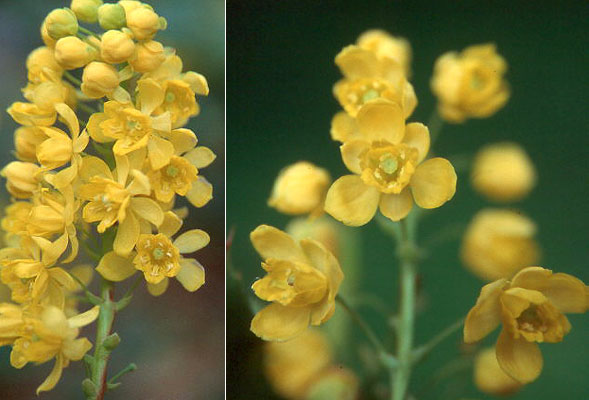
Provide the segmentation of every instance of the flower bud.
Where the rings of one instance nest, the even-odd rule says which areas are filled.
[[[71,4],[71,8],[79,20],[89,23],[95,23],[98,18],[98,8],[103,4],[102,0],[72,0]]]
[[[271,196],[268,201],[268,205],[283,213],[292,215],[303,214],[322,211],[323,204],[328,187],[330,183],[330,177],[327,171],[308,162],[302,161],[289,166],[282,170],[275,182]]]
[[[119,30],[109,30],[102,35],[101,44],[101,58],[105,61],[112,64],[122,63],[132,57],[135,51],[135,42],[126,34]]]
[[[462,261],[469,270],[482,279],[490,281],[502,278],[509,278],[522,268],[538,264],[540,252],[539,247],[534,238],[536,231],[536,226],[533,221],[514,211],[495,209],[484,209],[475,215],[464,236],[461,251]]]
[[[55,110],[55,104],[60,103],[64,103],[67,97],[67,88],[60,82],[53,82],[49,81],[38,84],[32,92],[32,101],[42,110]]]
[[[481,350],[476,357],[474,365],[474,382],[476,386],[481,392],[492,395],[508,395],[513,394],[519,390],[523,385],[505,373],[501,368],[497,360],[495,348],[492,347]]]
[[[124,10],[126,14],[127,15],[134,10],[139,8],[141,7],[145,7],[152,8],[146,4],[142,4],[140,1],[136,0],[120,0],[118,3]]]
[[[299,217],[291,220],[284,230],[296,240],[302,240],[308,238],[316,240],[322,244],[333,254],[339,259],[340,254],[340,241],[338,231],[338,226],[336,222],[329,218],[319,218],[313,219],[306,217]]]
[[[395,60],[403,69],[406,76],[409,74],[411,57],[411,48],[409,43],[406,39],[399,37],[395,37],[382,30],[370,30],[361,34],[357,41],[357,45],[362,48],[372,51],[379,58],[389,58]]]
[[[528,194],[534,186],[536,181],[536,172],[531,160],[522,147],[514,143],[496,143],[485,147],[476,155],[471,175],[471,181],[475,190],[492,200],[508,202],[520,200]]]
[[[36,152],[38,145],[48,138],[41,128],[30,126],[25,126],[17,129],[14,134],[14,140],[16,152],[16,156],[22,161],[37,162]]]
[[[100,6],[98,10],[98,21],[100,25],[103,29],[108,30],[119,29],[126,26],[126,21],[125,10],[121,5],[117,4],[105,4]]]
[[[153,71],[161,65],[165,60],[164,48],[162,44],[156,41],[151,40],[142,43],[138,43],[135,47],[135,52],[133,57],[128,61],[136,72],[145,73]]]
[[[53,50],[48,47],[39,47],[31,52],[27,58],[26,65],[28,72],[28,80],[32,83],[38,83],[49,80],[55,81],[61,79],[61,77],[63,70],[55,59]]]
[[[336,367],[334,366],[321,373],[309,388],[304,398],[307,400],[353,400],[357,398],[358,392],[358,379],[353,372],[340,366]]]
[[[47,28],[45,21],[44,20],[40,28],[40,30],[41,38],[46,46],[52,48],[55,46],[56,40],[50,37]]]
[[[85,67],[83,72],[81,89],[84,94],[91,98],[97,99],[105,96],[113,92],[119,86],[119,77],[116,68],[108,64],[101,62],[92,62]]]
[[[160,28],[161,24],[158,15],[153,11],[147,8],[139,7],[126,14],[127,22],[127,26],[133,33],[135,39],[140,40],[147,40],[152,39]]]
[[[44,167],[54,169],[64,165],[71,160],[73,152],[72,141],[69,136],[62,132],[64,134],[57,134],[46,140],[38,146],[36,154],[40,164]]]
[[[6,187],[8,191],[13,197],[23,199],[32,197],[33,193],[39,186],[39,180],[36,176],[40,169],[38,165],[32,163],[16,161],[13,161],[4,167],[0,174],[7,179]]]
[[[14,120],[14,121],[22,125],[29,126],[50,126],[56,121],[56,114],[55,110],[49,109],[40,109],[35,103],[15,102],[6,110]]]
[[[97,54],[97,50],[93,47],[76,37],[72,36],[69,36],[58,40],[55,47],[55,52],[54,54],[57,61],[62,67],[69,70],[83,67],[94,59]]]
[[[46,27],[48,34],[52,39],[57,40],[67,36],[72,36],[77,34],[78,30],[78,22],[75,14],[70,8],[63,8],[59,9],[56,9],[50,12],[47,16],[44,23]]]
[[[29,234],[35,236],[49,236],[54,234],[63,233],[65,226],[65,221],[63,209],[49,206],[49,205],[44,204],[33,206],[28,216],[27,223],[27,229]]]

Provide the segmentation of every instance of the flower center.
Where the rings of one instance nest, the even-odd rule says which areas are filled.
[[[179,171],[180,170],[176,167],[172,165],[169,165],[166,170],[166,174],[170,177],[174,178],[178,175]]]
[[[369,89],[371,90],[366,91],[363,96],[362,99],[364,103],[365,103],[371,100],[379,97],[380,95],[378,91],[374,89]]]
[[[170,91],[167,91],[165,97],[165,101],[169,103],[171,103],[175,101],[176,97],[174,93]]]
[[[155,248],[152,252],[153,258],[156,260],[161,260],[164,256],[165,255],[164,250],[158,247],[159,248]]]
[[[532,305],[527,309],[523,311],[521,315],[517,319],[518,326],[522,331],[531,332],[535,332],[539,331],[544,333],[547,332],[548,328],[542,318],[538,315],[538,311],[536,306]]]
[[[381,155],[379,166],[386,174],[391,175],[397,171],[399,164],[397,160],[393,155],[389,153],[385,153],[382,157]]]

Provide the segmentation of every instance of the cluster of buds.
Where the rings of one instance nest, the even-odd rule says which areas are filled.
[[[208,147],[198,146],[195,132],[184,127],[189,118],[200,113],[196,95],[208,95],[207,79],[195,72],[184,72],[181,57],[155,40],[156,34],[168,25],[148,4],[132,0],[103,4],[102,0],[73,0],[70,8],[52,10],[41,24],[41,35],[45,45],[31,52],[26,63],[29,81],[23,92],[27,102],[14,102],[7,111],[19,125],[14,136],[17,161],[10,162],[1,172],[13,201],[6,209],[1,223],[7,247],[0,250],[0,279],[11,291],[12,303],[0,303],[0,345],[12,345],[11,364],[19,369],[29,362],[42,363],[55,358],[55,368],[37,391],[52,390],[70,360],[80,360],[92,345],[87,339],[77,339],[78,328],[92,322],[98,316],[98,306],[79,315],[72,296],[90,281],[94,268],[79,265],[83,258],[90,259],[103,279],[117,283],[142,272],[151,294],[160,295],[166,290],[170,278],[176,278],[188,291],[196,291],[204,282],[204,269],[195,259],[183,257],[208,245],[209,237],[203,230],[191,229],[177,235],[188,213],[187,207],[176,207],[176,197],[185,197],[194,207],[202,207],[212,199],[212,185],[198,172],[216,158]]]

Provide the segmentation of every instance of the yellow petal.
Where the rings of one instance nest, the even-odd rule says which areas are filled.
[[[169,285],[169,280],[166,276],[165,278],[160,281],[160,282],[156,284],[152,283],[147,283],[147,287],[148,291],[152,296],[157,296],[155,297],[162,295],[167,289]]]
[[[490,347],[482,350],[476,355],[474,366],[474,381],[477,388],[482,392],[493,395],[504,396],[513,394],[521,388],[522,384],[513,379],[502,370],[497,361],[496,351],[494,347]]]
[[[92,343],[88,339],[84,338],[80,338],[70,342],[65,346],[62,351],[65,357],[70,360],[77,361],[81,360],[84,356],[92,347]]]
[[[94,307],[87,311],[83,313],[78,314],[68,319],[69,326],[73,328],[80,328],[90,324],[95,321],[98,317],[100,309],[99,305]]]
[[[202,207],[208,203],[212,198],[212,193],[213,189],[211,184],[203,177],[199,176],[197,180],[192,183],[191,189],[187,192],[186,197],[194,207]]]
[[[514,379],[522,383],[528,383],[534,381],[541,373],[543,366],[543,359],[538,345],[534,342],[529,342],[522,338],[518,339],[514,339],[506,330],[502,330],[497,342],[496,349],[497,360],[501,368],[510,376]]]
[[[215,160],[216,156],[209,148],[202,146],[198,146],[184,155],[184,159],[185,158],[198,169],[207,167],[209,165]]]
[[[48,391],[54,388],[60,379],[62,374],[62,369],[63,371],[65,361],[62,356],[58,354],[56,358],[54,366],[50,374],[44,381],[37,389],[35,394],[39,395],[39,393],[44,391]]]
[[[87,129],[90,135],[93,140],[99,143],[105,143],[114,141],[116,139],[110,138],[112,137],[105,136],[100,126],[101,123],[110,118],[104,113],[95,113],[90,116],[88,122]]]
[[[507,282],[507,279],[501,279],[483,286],[479,296],[475,305],[467,315],[464,326],[464,341],[467,343],[472,343],[480,340],[492,331],[499,325],[501,316],[501,307],[499,299]]]
[[[119,223],[116,235],[113,244],[113,249],[115,253],[121,256],[128,256],[134,247],[138,239],[140,232],[140,225],[133,213],[129,212],[122,223],[120,221]]]
[[[352,226],[360,226],[365,224],[370,221],[376,212],[380,198],[380,193],[376,188],[365,185],[360,177],[356,175],[348,175],[342,177],[335,181],[328,191],[325,204],[325,211],[344,224]]]
[[[195,134],[192,130],[184,128],[180,128],[172,131],[170,135],[166,135],[166,137],[173,145],[175,150],[175,154],[178,155],[185,153],[190,150],[194,149],[198,141]]]
[[[131,102],[131,97],[129,93],[125,89],[120,86],[119,86],[112,92],[107,94],[108,98],[116,101],[123,104],[126,104]]]
[[[419,207],[429,209],[439,207],[449,200],[454,196],[456,189],[457,176],[453,167],[448,160],[441,158],[432,158],[419,165],[416,169],[410,183],[411,188],[414,199]]]
[[[359,135],[356,119],[347,114],[347,113],[343,111],[334,115],[331,122],[331,127],[330,132],[332,140],[343,142],[356,138],[357,139]]]
[[[120,282],[130,277],[137,271],[132,263],[131,259],[119,256],[114,251],[110,251],[102,257],[96,270],[101,276],[108,280],[115,282]]]
[[[375,54],[354,45],[351,45],[344,48],[335,58],[335,62],[344,76],[351,78],[374,77],[379,74],[379,64]]]
[[[88,181],[91,177],[96,176],[107,178],[112,180],[113,178],[111,171],[107,164],[101,159],[97,157],[91,156],[85,156],[82,160],[82,167],[80,171],[80,177],[84,180]]]
[[[161,225],[164,218],[164,214],[159,204],[153,200],[149,198],[143,197],[133,197],[130,201],[130,205],[132,209],[138,217],[148,221],[157,227]]]
[[[397,104],[384,99],[376,99],[368,102],[360,108],[357,117],[357,123],[362,139],[369,141],[379,141],[383,140],[393,144],[397,144],[401,142],[404,136],[405,126],[405,121],[401,107]]]
[[[159,226],[158,231],[168,237],[172,237],[181,227],[184,221],[179,217],[172,211],[168,211],[164,213],[164,219],[161,225]]]
[[[430,147],[430,136],[428,128],[424,125],[420,123],[411,123],[406,125],[404,138],[403,143],[418,150],[418,163],[425,159]]]
[[[150,184],[149,179],[145,174],[138,170],[131,170],[130,174],[133,179],[127,188],[130,193],[134,195],[149,195],[151,191],[151,187]]]
[[[175,239],[173,243],[178,249],[180,253],[186,254],[191,253],[197,251],[206,246],[210,242],[210,238],[208,234],[204,231],[199,229],[193,229],[183,233]]]
[[[52,183],[55,188],[60,189],[65,187],[71,184],[74,180],[78,174],[78,168],[75,164],[71,166],[63,169],[56,174],[55,175]]]
[[[79,132],[79,124],[78,119],[74,111],[67,105],[63,103],[55,104],[55,109],[59,114],[65,122],[68,127],[70,133],[74,139],[78,136]]]
[[[171,158],[174,154],[174,146],[168,141],[152,134],[148,142],[148,155],[150,163],[152,168],[156,170],[161,168],[168,164]]]
[[[400,194],[383,194],[380,199],[379,209],[382,214],[393,221],[398,221],[406,217],[412,209],[413,203],[413,199],[409,189],[405,188]]]
[[[177,280],[181,283],[184,288],[190,292],[193,292],[199,289],[205,282],[205,272],[203,266],[197,261],[193,259],[189,259],[183,258],[180,262],[181,268],[176,277]]]
[[[370,148],[370,143],[360,140],[353,140],[345,143],[340,147],[343,162],[350,171],[356,174],[362,174],[362,169],[360,163],[362,154]]]
[[[310,309],[307,307],[286,307],[274,302],[257,313],[252,320],[250,328],[253,333],[264,340],[273,341],[283,341],[291,339],[304,332],[310,324]]]
[[[266,225],[260,225],[255,230],[250,233],[250,239],[254,247],[263,260],[272,259],[295,261],[307,261],[300,247],[290,235],[274,227]]]
[[[582,313],[586,311],[588,306],[586,303],[585,284],[580,280],[570,275],[563,273],[552,274],[552,271],[539,267],[528,267],[516,274],[512,280],[512,286],[539,291],[545,295],[550,301],[555,306],[563,313]]]
[[[165,96],[165,91],[155,80],[151,79],[143,79],[138,81],[137,85],[138,93],[138,104],[140,104],[142,114],[151,115],[153,111],[163,103]]]

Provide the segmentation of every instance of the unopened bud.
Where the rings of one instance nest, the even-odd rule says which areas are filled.
[[[129,62],[135,71],[142,73],[150,72],[158,68],[165,60],[164,48],[162,44],[156,41],[151,40],[149,41],[137,44],[135,49],[135,53],[133,57]]]
[[[75,14],[70,8],[62,8],[60,9],[55,9],[48,14],[45,20],[45,24],[48,34],[52,39],[57,40],[67,36],[72,36],[77,34],[78,30],[78,22]]]
[[[119,29],[126,26],[126,22],[125,9],[121,5],[117,4],[105,4],[100,6],[98,10],[98,21],[101,27],[106,30]]]
[[[72,0],[71,4],[71,8],[74,12],[79,20],[89,23],[95,23],[98,18],[98,8],[103,4],[102,0]]]
[[[62,67],[69,70],[83,67],[93,60],[97,54],[97,50],[93,47],[78,38],[74,36],[69,36],[59,40],[56,44],[54,56],[57,61]]]
[[[13,197],[23,199],[32,197],[33,193],[39,186],[39,181],[37,178],[37,174],[41,168],[37,165],[32,163],[16,161],[13,161],[4,167],[0,174],[7,179],[6,187],[8,191]]]
[[[109,30],[102,35],[101,44],[101,58],[106,62],[114,64],[122,63],[132,57],[135,51],[135,43],[127,34],[119,30]]]
[[[92,62],[86,66],[83,73],[81,91],[89,97],[97,99],[105,96],[113,92],[119,86],[119,79],[117,69],[110,65],[102,62]]]
[[[153,38],[160,28],[160,20],[158,15],[150,9],[141,7],[135,9],[127,14],[127,26],[133,33],[136,40],[147,40]]]

